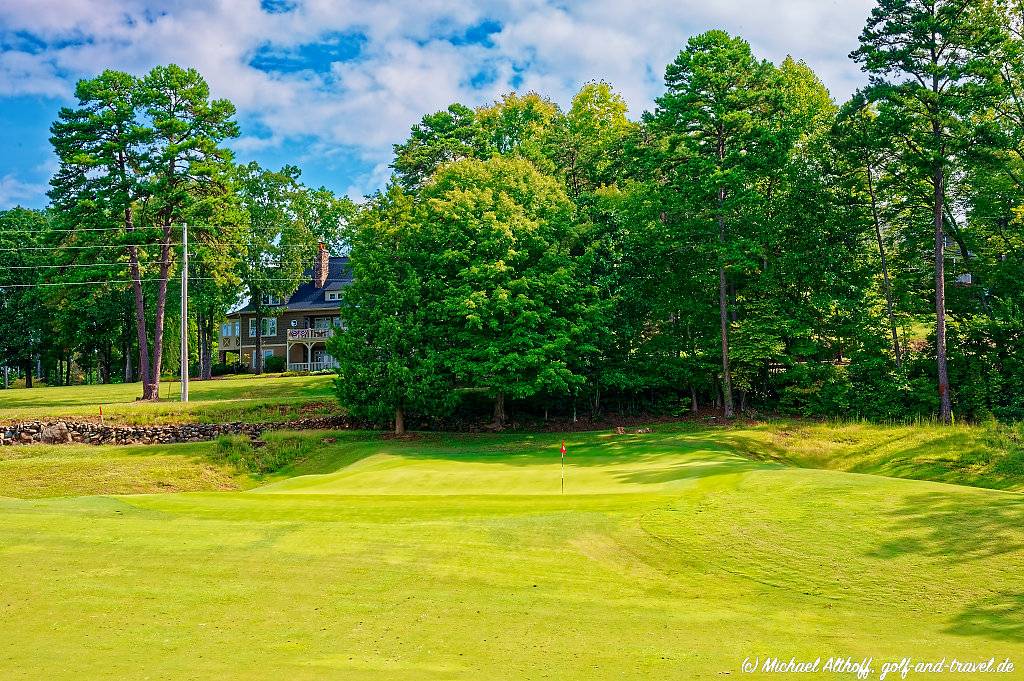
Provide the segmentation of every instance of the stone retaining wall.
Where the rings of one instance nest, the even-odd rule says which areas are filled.
[[[86,422],[62,421],[35,421],[9,425],[0,425],[0,446],[40,443],[55,444],[82,443],[95,445],[160,444],[207,441],[223,435],[244,435],[255,439],[268,430],[338,430],[352,427],[348,420],[341,416],[326,416],[279,423],[254,424],[248,423],[161,425],[145,426],[112,426]]]

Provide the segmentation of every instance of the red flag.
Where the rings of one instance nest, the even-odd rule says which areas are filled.
[[[566,446],[564,441],[562,441],[561,450],[561,454],[563,458],[567,452]]]

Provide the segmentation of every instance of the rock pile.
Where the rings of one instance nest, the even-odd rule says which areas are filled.
[[[80,443],[97,445],[108,444],[116,445],[139,444],[147,445],[207,441],[223,435],[243,435],[257,439],[264,431],[277,430],[338,430],[352,427],[350,421],[342,416],[322,416],[277,423],[256,424],[239,422],[220,424],[193,424],[138,426],[114,426],[85,422],[63,421],[47,422],[35,421],[9,425],[0,425],[0,446],[37,443],[54,444]]]

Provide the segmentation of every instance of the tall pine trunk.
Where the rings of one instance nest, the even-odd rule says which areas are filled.
[[[877,243],[879,251],[881,268],[883,279],[885,299],[895,359],[898,367],[902,367],[902,357],[898,334],[893,302],[890,277],[889,273],[886,253],[874,187],[870,162],[866,167],[869,193]]]
[[[168,283],[168,277],[170,269],[170,241],[171,227],[168,223],[164,228],[164,235],[161,250],[160,278],[158,282],[156,312],[154,326],[154,337],[151,366],[152,370],[151,385],[152,391],[148,399],[153,400],[159,400],[159,381],[161,373]]]
[[[154,386],[149,359],[149,342],[146,324],[144,296],[141,279],[141,274],[137,248],[134,242],[135,227],[133,209],[130,202],[125,205],[123,218],[125,230],[132,245],[128,247],[130,271],[132,277],[135,313],[135,320],[139,357],[138,369],[143,386],[142,399],[154,399],[154,395],[158,396],[158,380]],[[119,154],[118,161],[119,170],[122,178],[127,177],[127,163],[123,154]]]
[[[724,251],[726,242],[725,220],[723,211],[724,209],[725,189],[720,187],[718,195],[719,205],[718,223],[719,227],[720,259],[719,266],[719,302],[723,379],[722,391],[723,395],[723,414],[726,419],[734,418],[734,413],[729,356],[728,328],[729,324],[728,309],[728,288],[724,261],[725,257]]]
[[[938,388],[940,400],[940,420],[948,425],[952,420],[952,411],[947,361],[946,336],[945,283],[943,208],[944,196],[944,165],[940,157],[934,168],[933,186],[934,192],[935,257],[936,353]],[[937,120],[933,124],[933,135],[941,142],[941,131]]]
[[[144,297],[142,287],[137,248],[132,245],[129,250],[130,267],[133,285],[135,316],[135,324],[137,337],[139,361],[138,365],[139,377],[143,384],[143,399],[151,399],[154,391],[151,378],[151,370],[149,362],[149,349],[148,334],[146,326]]]

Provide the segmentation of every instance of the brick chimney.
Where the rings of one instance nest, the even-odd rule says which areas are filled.
[[[319,245],[313,270],[313,280],[316,288],[323,288],[328,278],[329,264],[329,254],[324,244],[322,241]]]

